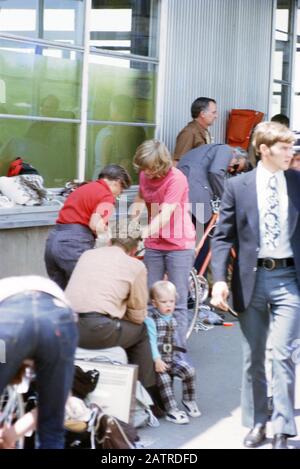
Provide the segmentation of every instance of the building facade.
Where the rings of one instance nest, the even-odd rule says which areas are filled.
[[[208,96],[217,100],[219,117],[211,130],[215,142],[225,143],[227,115],[232,108],[253,109],[264,112],[267,118],[276,113],[282,112],[290,116],[293,129],[300,130],[300,4],[298,0],[28,0],[0,0],[0,176],[5,176],[10,162],[19,155],[33,165],[43,177],[47,188],[60,188],[70,179],[94,179],[103,165],[113,162],[126,166],[136,184],[138,178],[132,167],[132,158],[136,148],[143,140],[155,137],[163,140],[173,152],[177,132],[190,120],[190,104],[197,96]],[[48,228],[54,222],[57,208],[19,208],[0,209],[0,250],[8,253],[14,235],[21,243],[26,241],[26,251],[31,251],[30,238],[42,244]],[[24,270],[40,271],[43,261],[39,259],[37,268],[29,255],[24,261]],[[10,254],[0,274],[4,276],[11,265]]]

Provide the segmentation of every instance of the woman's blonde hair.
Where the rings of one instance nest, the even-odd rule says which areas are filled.
[[[294,143],[296,139],[295,134],[289,129],[284,125],[277,122],[262,122],[256,126],[253,136],[252,143],[254,147],[257,154],[260,154],[260,145],[264,144],[268,147],[272,146],[278,142],[290,143]]]
[[[157,140],[147,140],[138,147],[134,156],[133,164],[135,169],[138,171],[145,170],[150,170],[155,177],[161,177],[167,174],[167,173],[172,166],[172,159],[170,154],[165,144]]]

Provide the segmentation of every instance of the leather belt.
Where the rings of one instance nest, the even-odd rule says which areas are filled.
[[[289,267],[294,266],[294,259],[292,258],[279,259],[273,258],[268,258],[270,257],[266,258],[258,259],[257,264],[259,267],[263,267],[265,270],[270,271],[277,269]]]
[[[99,315],[104,316],[110,317],[112,319],[110,316],[105,313],[95,312],[87,312],[85,313],[78,313],[79,318],[84,318],[95,317],[99,317]]]

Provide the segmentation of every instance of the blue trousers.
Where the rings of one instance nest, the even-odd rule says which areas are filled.
[[[50,232],[46,242],[45,257],[44,255],[47,272],[50,278],[58,284],[62,289],[66,288],[69,279],[79,258],[83,252],[94,247],[95,242],[95,238],[92,232],[88,227],[78,224],[57,224],[54,229]]]
[[[267,271],[262,267],[258,269],[255,288],[251,302],[245,312],[238,315],[243,338],[242,344],[244,357],[242,389],[242,416],[244,425],[251,428],[258,423],[265,424],[268,418],[267,393],[265,366],[265,353],[270,321],[272,322],[273,370],[273,399],[274,411],[272,417],[272,424],[274,433],[281,433],[291,436],[296,436],[296,428],[294,418],[295,367],[296,348],[300,330],[300,292],[294,267],[285,268]]]
[[[62,449],[64,445],[64,430],[63,426],[65,402],[72,385],[74,367],[73,363],[78,334],[72,310],[59,300],[46,293],[32,291],[11,296],[0,303],[0,340],[5,343],[6,355],[5,363],[0,363],[0,395],[5,386],[14,378],[24,359],[33,359],[35,364],[37,390],[38,394],[38,419],[37,432],[40,449]]]

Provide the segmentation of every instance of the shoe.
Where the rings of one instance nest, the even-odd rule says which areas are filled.
[[[165,420],[178,424],[185,424],[189,423],[189,419],[187,415],[184,411],[180,411],[179,409],[173,409],[168,412],[165,418],[167,419]]]
[[[188,415],[192,417],[197,417],[201,416],[201,413],[195,401],[186,401],[182,400],[182,403],[186,409]]]
[[[272,445],[272,449],[288,449],[287,440],[287,435],[283,434],[275,434],[273,440]]]
[[[246,436],[243,443],[245,447],[250,448],[254,448],[258,446],[263,443],[266,438],[265,425],[259,424],[257,424]]]

